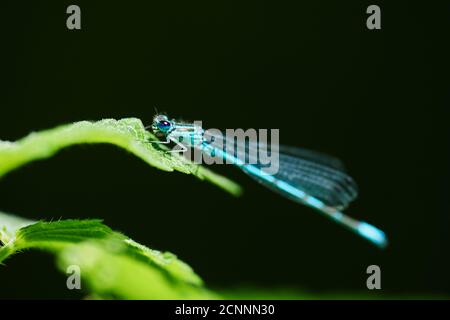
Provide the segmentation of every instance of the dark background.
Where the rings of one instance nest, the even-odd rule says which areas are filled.
[[[108,118],[138,117],[150,125],[155,107],[175,117],[203,121],[205,128],[279,128],[281,143],[314,149],[341,157],[360,186],[360,196],[346,212],[384,229],[392,245],[383,252],[311,210],[273,194],[231,166],[217,166],[213,169],[233,178],[245,187],[246,194],[238,200],[213,186],[186,175],[158,171],[123,151],[109,145],[73,147],[48,160],[31,163],[0,180],[0,210],[35,219],[100,217],[110,226],[151,247],[174,252],[196,270],[211,288],[235,287],[290,288],[317,293],[368,292],[365,286],[367,265],[378,264],[382,271],[382,294],[415,296],[450,294],[449,231],[450,226],[448,136],[449,83],[446,68],[450,3],[401,1],[388,2],[302,1],[115,1],[1,1],[0,5],[1,44],[0,139],[13,141],[31,132],[74,121]],[[37,251],[11,257],[0,269],[0,298],[72,298],[81,294],[66,290],[64,276],[55,269],[51,256]],[[366,7],[372,3],[382,6],[382,30],[370,31],[366,29]],[[66,27],[66,7],[77,3],[82,9],[82,31],[69,31]]]

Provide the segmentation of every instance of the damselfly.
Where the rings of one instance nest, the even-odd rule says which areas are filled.
[[[152,131],[161,140],[156,143],[172,144],[179,146],[175,151],[184,151],[188,148],[192,148],[204,153],[225,159],[228,163],[232,163],[260,183],[274,191],[279,193],[288,198],[317,210],[325,216],[345,227],[382,248],[387,245],[387,239],[383,231],[365,222],[356,220],[341,212],[357,197],[357,187],[354,181],[346,172],[341,162],[333,157],[305,149],[283,146],[279,146],[279,167],[277,173],[273,174],[265,173],[261,164],[257,163],[246,163],[239,155],[231,153],[211,142],[222,140],[221,147],[229,141],[221,135],[212,135],[194,123],[184,123],[170,119],[165,115],[158,114],[153,118]],[[241,152],[248,153],[255,148],[262,147],[257,143],[246,143]]]

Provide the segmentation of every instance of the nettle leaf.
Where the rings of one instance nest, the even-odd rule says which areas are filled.
[[[171,257],[162,264],[155,263],[155,257],[150,257],[146,260],[139,256],[141,252],[130,253],[129,246],[125,243],[113,238],[101,240],[84,242],[77,245],[69,246],[59,254],[58,264],[63,271],[69,266],[75,265],[80,267],[82,277],[87,283],[91,292],[98,297],[107,298],[134,299],[210,299],[219,297],[202,286],[200,278],[194,274],[190,268],[179,260],[173,255],[165,253],[157,253],[162,257],[166,255]]]
[[[203,287],[203,283],[200,277],[185,263],[180,260],[172,253],[157,251],[137,243],[119,232],[115,232],[98,220],[65,220],[50,222],[26,220],[12,215],[0,213],[0,262],[18,252],[28,249],[41,249],[52,253],[56,255],[59,268],[65,273],[69,266],[75,265],[80,268],[82,281],[86,285],[93,296],[104,298],[148,299],[209,299],[219,297]]]
[[[230,180],[188,160],[182,156],[172,153],[167,153],[149,142],[158,139],[145,129],[141,121],[136,118],[126,118],[121,120],[107,119],[96,122],[83,121],[65,125],[39,132],[32,133],[16,142],[0,141],[0,178],[7,173],[29,162],[50,157],[62,149],[77,144],[107,143],[115,145],[128,151],[140,158],[150,165],[164,171],[177,171],[193,175],[202,180],[208,181],[237,196],[241,194],[241,189],[239,185]]]

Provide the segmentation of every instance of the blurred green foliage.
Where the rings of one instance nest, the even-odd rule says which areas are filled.
[[[120,233],[115,232],[98,220],[65,220],[50,222],[34,222],[0,212],[0,226],[1,230],[0,239],[3,244],[0,250],[0,262],[18,252],[28,249],[40,249],[52,253],[56,256],[59,268],[64,273],[70,265],[77,265],[81,271],[81,278],[87,287],[90,294],[100,298],[141,299],[209,299],[219,297],[204,288],[202,279],[186,264],[177,258],[174,254],[151,249],[137,243]]]
[[[200,179],[208,181],[237,196],[241,194],[241,187],[232,181],[188,160],[182,156],[175,153],[167,153],[161,150],[162,146],[156,147],[149,142],[158,140],[146,129],[138,118],[127,118],[122,120],[106,119],[96,122],[83,121],[65,125],[44,131],[32,133],[17,142],[0,141],[0,177],[13,170],[29,162],[50,157],[62,149],[76,144],[97,143],[103,143],[112,144],[124,149],[138,157],[150,165],[165,171],[177,171],[195,176]]]

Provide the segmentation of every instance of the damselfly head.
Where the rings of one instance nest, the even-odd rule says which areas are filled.
[[[152,129],[153,133],[159,137],[164,136],[166,136],[173,128],[173,124],[168,118],[166,115],[157,115],[153,118]]]

